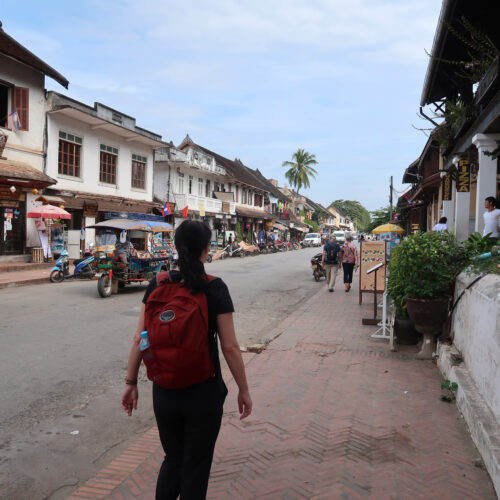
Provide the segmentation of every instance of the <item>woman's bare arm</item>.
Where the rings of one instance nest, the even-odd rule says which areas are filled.
[[[221,342],[221,348],[230,370],[234,378],[239,390],[238,403],[241,419],[245,418],[252,413],[252,403],[249,392],[246,376],[245,369],[238,342],[236,338],[232,313],[217,315],[217,322],[218,330]]]

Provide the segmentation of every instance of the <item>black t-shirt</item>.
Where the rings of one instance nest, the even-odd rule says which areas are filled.
[[[209,282],[206,290],[209,319],[209,338],[211,342],[211,354],[215,369],[216,375],[220,382],[221,392],[227,395],[227,389],[222,379],[217,341],[217,314],[234,313],[234,307],[227,285],[223,282],[221,278],[215,278]],[[149,296],[157,287],[157,280],[156,276],[149,284],[142,301],[145,304]],[[180,280],[180,275],[179,271],[171,271],[170,275],[173,281]]]

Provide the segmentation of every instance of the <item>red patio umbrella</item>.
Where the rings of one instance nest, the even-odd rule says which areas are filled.
[[[72,217],[70,213],[58,207],[51,205],[42,205],[27,213],[27,217],[32,218],[40,218],[61,219],[71,219]]]
[[[61,208],[51,205],[42,205],[27,213],[27,218],[59,219],[71,219],[72,217],[70,213]],[[51,246],[51,233],[50,226],[48,223],[47,228],[47,233],[49,250]]]

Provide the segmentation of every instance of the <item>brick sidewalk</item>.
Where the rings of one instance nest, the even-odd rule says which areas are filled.
[[[360,499],[479,499],[484,500],[496,498],[489,476],[478,464],[479,456],[455,406],[440,401],[440,374],[432,362],[415,360],[416,346],[400,347],[398,352],[391,353],[386,342],[369,338],[375,327],[361,326],[361,318],[370,316],[371,305],[357,306],[357,289],[348,294],[344,293],[339,282],[335,293],[327,293],[323,282],[320,291],[272,332],[280,335],[262,354],[246,356],[247,371],[254,403],[254,414],[242,423],[237,417],[235,384],[231,380],[223,424],[216,448],[208,495],[208,499]],[[152,499],[158,469],[163,457],[156,430],[152,429],[116,458],[95,477],[74,492],[68,499],[77,500],[94,498],[127,499]]]

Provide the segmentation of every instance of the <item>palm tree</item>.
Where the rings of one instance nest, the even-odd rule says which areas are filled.
[[[312,166],[318,163],[314,154],[311,154],[303,149],[298,149],[292,156],[292,161],[284,161],[282,164],[283,167],[291,167],[286,171],[285,175],[291,186],[295,187],[298,194],[301,187],[310,188],[310,177],[315,178],[317,171]]]

